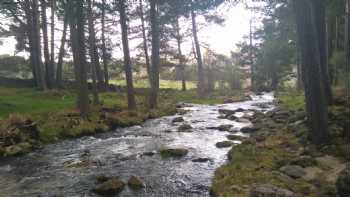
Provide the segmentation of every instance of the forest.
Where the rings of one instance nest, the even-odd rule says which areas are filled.
[[[0,0],[0,197],[45,196],[157,196],[270,197],[350,197],[350,0],[70,0]]]

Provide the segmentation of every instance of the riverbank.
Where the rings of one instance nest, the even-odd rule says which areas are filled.
[[[177,113],[176,104],[179,102],[185,102],[203,104],[223,103],[229,101],[231,102],[241,100],[244,96],[238,92],[232,92],[227,95],[227,91],[218,91],[204,98],[199,98],[194,90],[184,92],[175,90],[166,89],[162,89],[160,93],[159,106],[157,109],[151,110],[146,106],[147,100],[147,92],[143,89],[136,90],[136,97],[138,105],[137,111],[127,111],[126,94],[122,92],[105,92],[100,94],[101,105],[92,107],[89,118],[86,120],[81,119],[78,112],[75,108],[75,95],[73,92],[61,90],[54,90],[42,92],[28,88],[10,88],[0,87],[0,94],[2,95],[0,99],[0,155],[5,156],[9,156],[18,155],[29,152],[34,148],[39,147],[44,144],[56,142],[62,139],[79,137],[86,135],[92,135],[103,132],[112,130],[118,127],[123,127],[135,125],[139,125],[146,120]]]
[[[349,168],[347,168],[347,164],[350,160],[350,149],[347,128],[350,109],[350,102],[349,98],[342,95],[337,97],[333,106],[329,108],[330,126],[332,140],[331,144],[320,148],[316,148],[310,144],[307,138],[307,129],[305,119],[305,113],[303,109],[303,96],[289,93],[280,93],[278,96],[280,102],[277,108],[271,112],[264,114],[255,114],[252,121],[259,130],[251,134],[251,138],[245,141],[240,145],[234,146],[228,154],[229,162],[216,170],[211,192],[212,196],[225,197],[229,197],[233,196],[238,197],[251,196],[249,197],[272,196],[290,197],[295,196],[347,196],[349,192],[348,186],[350,182]]]

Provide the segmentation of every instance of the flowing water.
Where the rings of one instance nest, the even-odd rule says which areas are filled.
[[[118,177],[126,182],[131,175],[142,177],[146,187],[140,190],[133,190],[127,187],[117,196],[126,197],[152,197],[209,196],[209,190],[215,169],[224,164],[227,159],[226,155],[230,148],[216,148],[215,143],[227,140],[226,135],[231,133],[208,128],[230,123],[236,129],[249,125],[249,123],[240,123],[224,119],[219,119],[219,109],[233,109],[242,108],[247,110],[252,109],[263,110],[255,104],[264,103],[270,103],[273,99],[272,94],[265,94],[261,96],[251,96],[254,100],[220,105],[191,105],[185,108],[189,112],[182,116],[193,128],[191,133],[180,133],[176,130],[182,123],[173,124],[172,120],[179,115],[165,117],[148,121],[141,125],[120,129],[91,137],[83,137],[79,139],[67,140],[56,144],[48,145],[41,149],[20,157],[10,158],[0,161],[0,196],[12,196],[16,197],[33,196],[49,197],[56,196],[98,196],[90,190],[96,186],[96,176],[103,174],[109,176]],[[185,148],[189,150],[188,154],[181,158],[163,158],[156,152],[165,147],[172,148]],[[191,161],[198,158],[210,158],[208,162],[200,163]],[[146,152],[155,152],[153,156],[145,156]],[[94,162],[83,165],[86,160]],[[236,114],[242,116],[244,112]],[[235,134],[244,135],[239,133]]]

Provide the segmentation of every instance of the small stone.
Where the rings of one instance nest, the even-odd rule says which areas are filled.
[[[226,104],[236,102],[231,98],[227,98],[225,99],[224,100],[225,105]]]
[[[138,189],[146,187],[145,186],[145,185],[142,180],[138,177],[134,176],[131,176],[128,181],[128,186],[134,189]]]
[[[280,168],[280,171],[285,174],[295,179],[303,177],[305,175],[305,171],[302,167],[295,165],[286,165],[288,166],[284,166]]]
[[[24,143],[18,143],[20,144],[13,145],[6,147],[5,146],[4,153],[5,151],[4,155],[7,156],[12,156],[24,154],[30,152],[32,150],[32,146],[31,144],[27,142],[22,142]]]
[[[230,115],[226,118],[233,121],[234,121],[238,119],[238,117],[233,114],[231,115]]]
[[[210,161],[212,161],[212,159],[208,158],[195,158],[197,159],[193,159],[192,162],[204,163]]]
[[[121,192],[124,188],[125,187],[125,183],[115,178],[109,179],[111,180],[106,181],[98,186],[92,190],[93,192],[102,195],[114,195]]]
[[[182,117],[177,117],[173,119],[172,122],[173,123],[184,122],[184,118]]]
[[[234,143],[230,141],[223,141],[221,142],[217,142],[216,145],[217,148],[226,148],[230,147],[234,145]]]
[[[188,150],[183,148],[166,148],[168,149],[164,149],[160,150],[160,153],[162,157],[182,157],[188,154]]]
[[[317,165],[317,163],[316,159],[310,156],[301,156],[299,157],[294,159],[289,163],[292,165],[297,165],[303,167],[303,168],[315,166]]]
[[[157,153],[153,151],[149,151],[151,152],[145,152],[141,155],[145,156],[149,156],[150,157],[155,155]]]
[[[111,179],[111,178],[105,175],[98,175],[96,178],[97,182],[102,183],[107,181]]]
[[[227,139],[235,141],[242,141],[246,139],[245,137],[236,135],[227,135],[227,137],[226,135]]]
[[[223,114],[227,116],[231,115],[235,113],[235,110],[225,109],[220,109],[218,110],[220,114]]]

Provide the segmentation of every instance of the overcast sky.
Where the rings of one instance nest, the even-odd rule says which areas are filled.
[[[218,53],[229,55],[231,51],[235,49],[235,45],[239,42],[243,40],[243,36],[249,34],[249,21],[251,16],[251,12],[245,9],[243,5],[239,4],[239,5],[229,7],[226,5],[220,6],[219,10],[224,16],[226,20],[223,26],[216,25],[210,24],[203,28],[199,33],[199,38],[202,43],[209,44],[212,50],[216,51]],[[8,38],[6,39],[1,39],[3,43],[0,47],[0,54],[8,54],[13,55],[15,51],[15,47],[16,41],[12,38]],[[191,50],[192,46],[191,42],[186,42],[183,47],[185,52]],[[132,42],[131,45],[132,48]]]

